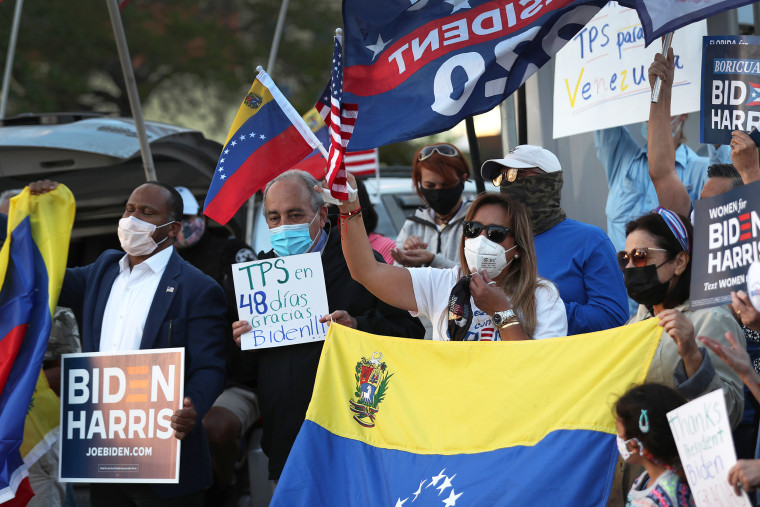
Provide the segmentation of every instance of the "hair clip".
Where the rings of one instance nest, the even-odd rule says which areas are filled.
[[[642,408],[641,413],[639,420],[639,428],[641,432],[645,434],[649,432],[650,428],[649,420],[648,419],[647,410],[643,409]]]

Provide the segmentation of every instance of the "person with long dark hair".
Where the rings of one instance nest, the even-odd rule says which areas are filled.
[[[433,340],[519,340],[545,338],[567,335],[567,323],[564,305],[553,283],[538,277],[529,216],[521,204],[501,194],[483,193],[472,203],[463,222],[463,233],[459,240],[459,265],[448,269],[427,268],[404,268],[377,262],[370,246],[362,220],[355,218],[363,213],[358,201],[342,203],[340,207],[340,226],[343,251],[352,277],[377,297],[389,304],[428,318],[433,323]],[[354,186],[353,177],[349,175],[349,183]]]
[[[628,295],[640,305],[637,313],[628,323],[636,322],[657,316],[664,331],[647,376],[647,381],[662,383],[679,390],[685,397],[692,399],[719,388],[724,390],[730,419],[734,428],[740,423],[744,406],[744,398],[741,380],[735,372],[713,352],[696,344],[695,336],[706,336],[727,344],[724,334],[729,330],[744,343],[744,336],[738,324],[726,306],[720,306],[694,310],[690,310],[691,258],[693,231],[691,223],[684,217],[664,208],[657,208],[652,213],[644,215],[626,225],[625,250],[618,252],[618,261],[623,272]]]

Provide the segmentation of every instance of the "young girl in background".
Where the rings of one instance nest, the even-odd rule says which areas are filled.
[[[622,458],[629,464],[643,466],[645,470],[635,481],[627,496],[626,506],[672,506],[685,507],[694,505],[690,489],[681,468],[677,449],[666,415],[670,411],[684,404],[686,400],[676,391],[666,385],[650,383],[633,387],[616,402],[615,407],[617,434],[617,444]]]

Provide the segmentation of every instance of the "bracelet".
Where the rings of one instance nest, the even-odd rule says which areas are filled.
[[[516,325],[520,324],[519,320],[515,319],[514,321],[511,321],[503,325],[498,328],[499,331],[506,328]]]
[[[350,211],[346,213],[340,212],[339,217],[341,219],[350,219],[360,214],[361,214],[362,210],[361,207],[357,209]]]

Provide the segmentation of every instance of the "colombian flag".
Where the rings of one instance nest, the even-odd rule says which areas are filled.
[[[272,505],[282,506],[383,505],[387,506],[542,505],[605,505],[610,492],[618,455],[612,404],[631,384],[643,382],[662,332],[655,318],[603,332],[546,340],[515,342],[438,342],[380,337],[331,324],[320,361],[311,404],[275,492]]]
[[[319,146],[320,142],[264,70],[260,69],[252,86],[240,107],[229,132],[211,183],[204,206],[204,214],[222,224],[226,224],[246,200],[257,191],[263,189],[270,180],[294,166]]]
[[[29,492],[26,469],[53,443],[49,435],[38,432],[38,442],[24,442],[28,449],[24,459],[19,451],[25,434],[25,418],[39,410],[44,414],[38,421],[40,428],[51,429],[45,414],[53,413],[52,428],[57,426],[58,413],[49,409],[36,397],[30,408],[30,402],[40,380],[42,361],[49,337],[52,316],[64,276],[68,249],[75,208],[73,196],[65,186],[59,185],[55,191],[39,196],[31,196],[27,188],[11,201],[8,223],[8,235],[0,253],[0,504]]]

